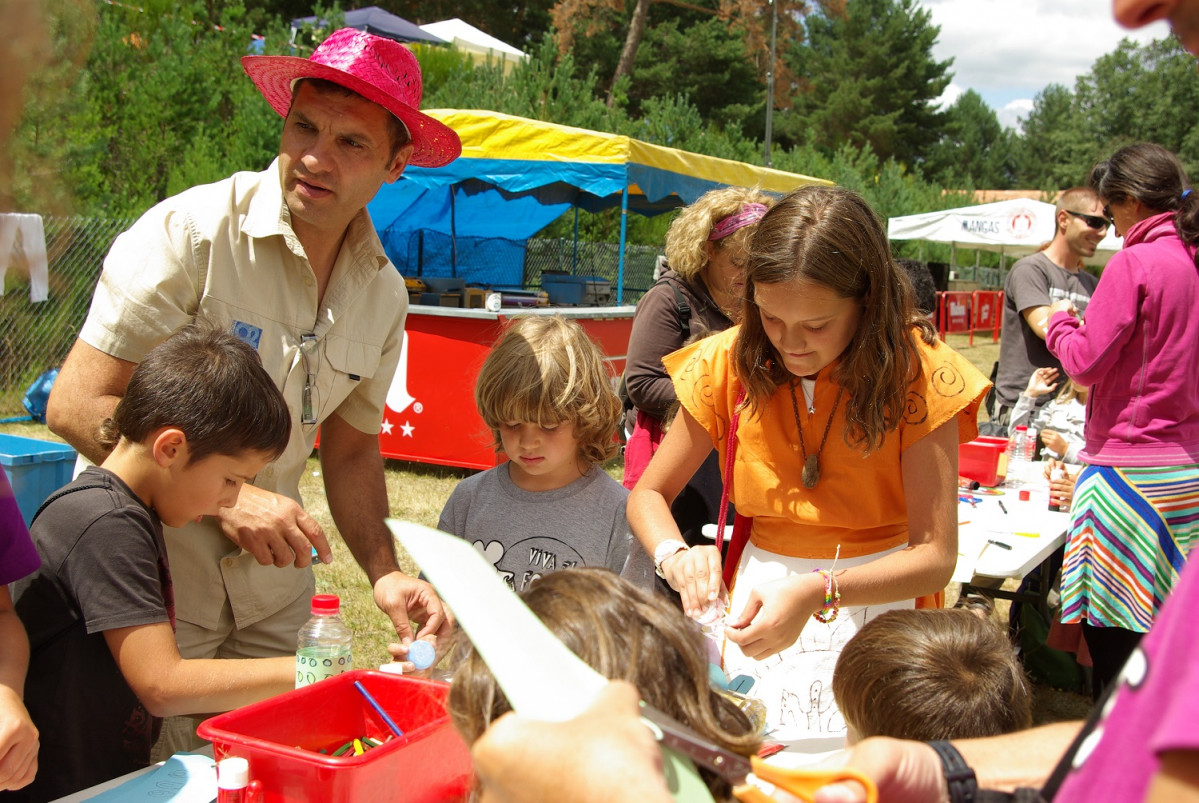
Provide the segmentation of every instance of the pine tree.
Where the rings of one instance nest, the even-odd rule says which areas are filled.
[[[949,83],[952,60],[938,61],[931,54],[940,29],[930,23],[929,11],[918,8],[914,0],[848,0],[845,16],[814,14],[807,18],[808,35],[806,44],[793,45],[787,55],[797,80],[793,114],[788,115],[783,128],[793,141],[810,143],[830,153],[846,142],[857,147],[869,146],[882,161],[892,157],[909,166],[920,163],[939,137],[944,117],[934,103]]]

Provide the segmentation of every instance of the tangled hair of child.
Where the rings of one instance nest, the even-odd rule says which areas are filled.
[[[561,570],[537,579],[521,595],[525,603],[560,640],[601,675],[634,683],[646,703],[670,715],[721,746],[744,755],[753,755],[761,743],[745,715],[711,686],[703,634],[666,597],[638,588],[606,569],[578,567]],[[454,723],[469,745],[476,741],[493,721],[511,709],[485,663],[463,638],[458,646],[461,659],[451,685],[449,707]],[[716,799],[729,798],[732,790],[726,781],[711,772],[700,771]]]
[[[994,622],[963,608],[891,610],[866,623],[843,649],[837,661],[833,679],[834,696],[849,729],[851,740],[879,736],[926,741],[981,737],[1009,733],[1031,726],[1031,688],[1006,633]]]
[[[497,450],[502,448],[500,429],[506,423],[533,423],[548,427],[568,422],[573,425],[581,460],[597,464],[614,457],[620,446],[614,439],[622,414],[621,404],[604,363],[603,353],[577,322],[553,315],[518,318],[505,329],[485,359],[476,383],[475,398],[477,408],[490,430]]]

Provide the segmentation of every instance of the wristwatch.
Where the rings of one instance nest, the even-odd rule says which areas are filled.
[[[948,789],[950,803],[977,803],[979,791],[975,774],[955,747],[949,741],[930,741],[926,743],[937,753],[941,762]]]
[[[679,552],[689,549],[689,545],[682,541],[677,539],[669,539],[659,543],[655,548],[653,558],[656,574],[660,577],[664,578],[662,567],[663,562]]]

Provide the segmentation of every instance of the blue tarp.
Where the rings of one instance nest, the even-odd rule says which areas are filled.
[[[801,185],[828,181],[645,143],[628,137],[573,128],[486,111],[464,110],[433,110],[426,112],[454,129],[463,140],[463,155],[458,159],[440,168],[409,167],[398,182],[384,186],[367,207],[391,258],[410,275],[461,276],[472,280],[471,264],[462,259],[455,242],[471,239],[501,238],[524,242],[573,206],[593,212],[618,206],[649,217],[690,203],[709,190],[731,185],[754,186],[780,194]],[[519,249],[512,249],[502,268],[489,267],[508,284],[521,285],[524,263]],[[623,277],[623,226],[619,275]],[[418,242],[422,252],[414,257],[413,243]],[[424,274],[412,272],[413,258]],[[617,298],[622,293],[622,278],[617,281]],[[424,237],[420,233],[436,233],[444,237]]]

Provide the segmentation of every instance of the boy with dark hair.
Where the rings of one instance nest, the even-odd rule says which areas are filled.
[[[283,397],[263,368],[255,350],[234,336],[193,323],[152,350],[134,370],[125,393],[100,436],[113,447],[107,459],[49,497],[29,528],[43,563],[38,572],[15,585],[15,607],[30,636],[31,655],[24,700],[41,735],[40,771],[33,784],[10,797],[15,800],[51,800],[147,765],[162,716],[227,710],[291,689],[294,682],[294,660],[290,657],[234,660],[182,659],[175,642],[173,590],[162,529],[213,515],[236,502],[242,485],[283,451],[290,435],[290,415]]]
[[[1031,725],[1031,696],[1029,684],[1005,632],[992,621],[961,608],[891,610],[866,623],[843,648],[834,670],[833,687],[836,703],[846,721],[850,745],[873,735],[927,741],[990,736],[1021,730]]]

